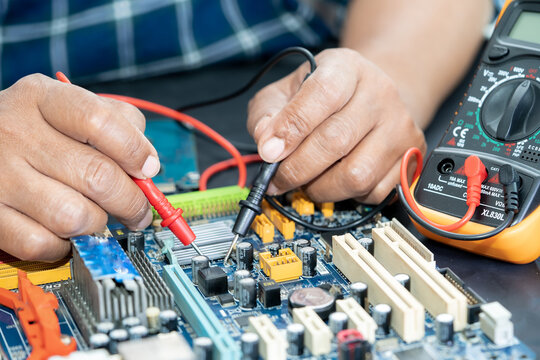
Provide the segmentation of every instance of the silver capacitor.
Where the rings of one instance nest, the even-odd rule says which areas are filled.
[[[334,335],[334,336],[341,331],[347,329],[348,325],[348,317],[345,313],[341,312],[334,312],[329,315],[329,325],[330,329]]]
[[[304,351],[304,341],[305,329],[303,325],[298,323],[292,323],[287,326],[286,333],[286,337],[288,344],[287,352],[289,355],[298,356],[302,355]]]
[[[317,251],[314,247],[308,246],[300,249],[300,258],[302,262],[302,275],[305,276],[311,277],[316,275],[317,259]]]
[[[300,249],[304,248],[305,247],[311,246],[311,244],[309,240],[305,239],[298,239],[300,240],[296,240],[294,244],[294,251],[296,255],[300,257]]]
[[[128,252],[144,251],[145,243],[145,236],[143,232],[139,231],[128,232],[127,242],[128,246]]]
[[[198,337],[193,340],[193,351],[195,355],[195,359],[200,360],[212,360],[213,356],[213,343],[211,339],[207,337]]]
[[[148,326],[148,329],[150,333],[154,334],[160,331],[161,326],[160,319],[160,309],[157,307],[148,307],[145,312],[146,317]]]
[[[127,341],[129,338],[129,334],[127,330],[125,329],[113,329],[109,334],[110,341],[109,346],[109,351],[111,354],[115,354],[119,353],[117,348],[119,342]]]
[[[257,296],[256,287],[256,282],[252,277],[246,278],[240,280],[239,285],[239,301],[240,307],[247,308],[254,308],[256,305]]]
[[[267,251],[270,252],[272,257],[278,256],[279,251],[281,247],[280,244],[276,243],[272,243],[267,246]]]
[[[94,349],[107,348],[109,345],[110,339],[108,335],[103,333],[94,333],[96,334],[92,334],[89,338],[89,344],[92,349]]]
[[[144,338],[148,336],[149,332],[147,327],[143,325],[138,325],[128,329],[129,336],[131,340]]]
[[[397,281],[409,291],[410,291],[410,276],[404,273],[399,273],[394,276],[394,277]]]
[[[359,241],[362,246],[371,254],[373,255],[374,251],[374,243],[373,239],[369,238],[365,237],[367,238],[361,238]]]
[[[122,320],[122,326],[128,330],[133,327],[141,324],[141,322],[139,318],[132,316],[128,317],[127,317]]]
[[[173,310],[168,309],[166,310],[161,311],[159,316],[161,325],[161,332],[167,333],[172,331],[176,331],[178,327],[178,317],[177,313]]]
[[[195,285],[197,285],[199,279],[198,274],[199,270],[201,270],[205,268],[208,268],[210,263],[208,257],[201,255],[197,255],[192,258],[191,261],[192,276],[192,280]]]
[[[250,271],[244,269],[242,270],[237,270],[234,272],[233,287],[233,292],[234,298],[238,300],[239,298],[240,280],[251,277],[251,275]]]
[[[387,304],[382,303],[374,306],[373,308],[372,317],[377,325],[378,326],[377,330],[377,334],[382,335],[386,335],[390,332],[391,310],[392,312],[391,306]]]
[[[349,288],[351,296],[364,308],[366,308],[366,304],[368,291],[368,285],[362,282],[356,282],[351,284]]]
[[[114,323],[109,321],[105,321],[98,323],[96,326],[96,331],[100,333],[109,334],[109,332],[113,330],[115,327]]]
[[[454,318],[451,314],[443,313],[436,316],[435,321],[435,331],[437,339],[441,344],[448,345],[452,345],[454,336]]]
[[[240,340],[241,340],[242,360],[259,360],[259,338],[257,334],[251,332],[247,332],[242,334]]]
[[[245,241],[238,244],[236,248],[236,253],[237,269],[243,269],[251,271],[253,268],[253,245],[246,241]]]

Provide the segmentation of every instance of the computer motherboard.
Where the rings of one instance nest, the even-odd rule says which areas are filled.
[[[62,342],[76,341],[77,350],[68,354],[58,354],[50,359],[153,359],[231,359],[389,359],[413,360],[432,359],[535,359],[534,353],[514,336],[510,312],[497,302],[487,303],[447,268],[438,268],[430,251],[396,220],[380,216],[346,234],[316,233],[303,229],[265,204],[249,235],[238,244],[228,264],[222,262],[233,239],[231,231],[240,200],[245,198],[248,190],[234,186],[169,196],[171,203],[184,209],[184,215],[197,236],[197,243],[206,257],[198,256],[191,247],[182,245],[169,230],[160,228],[158,218],[152,227],[142,232],[130,232],[117,224],[111,224],[105,233],[72,238],[73,254],[66,269],[66,261],[47,267],[37,264],[24,268],[30,280],[55,296],[58,301],[56,311]],[[348,208],[328,203],[316,205],[298,191],[282,201],[284,205],[306,220],[319,225],[339,225],[361,217],[369,208]],[[0,307],[0,339],[3,359],[41,359],[34,351],[44,344],[34,339],[31,345],[16,312],[8,307]],[[2,264],[0,286],[16,288],[15,273],[22,265],[7,261]],[[33,336],[43,336],[41,327]]]

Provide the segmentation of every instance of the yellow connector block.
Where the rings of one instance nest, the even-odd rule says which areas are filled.
[[[275,233],[275,227],[265,214],[261,214],[256,216],[253,222],[251,227],[255,232],[261,239],[263,243],[269,243],[273,242],[274,237]]]
[[[277,282],[282,282],[297,279],[302,275],[302,263],[295,253],[289,248],[281,249],[280,248],[278,256],[272,257],[270,252],[259,253],[259,257],[260,267],[267,276]]]
[[[298,191],[293,193],[292,200],[292,206],[295,211],[301,216],[308,215],[314,215],[314,203],[310,200],[308,198],[302,191]]]
[[[328,218],[333,216],[334,212],[334,203],[332,202],[322,202],[324,203],[319,203],[318,206],[320,209],[320,210],[324,217]]]
[[[22,261],[18,260],[2,263],[0,263],[0,287],[7,289],[16,289],[18,285],[17,271],[21,270],[26,272],[30,281],[35,285],[39,285],[71,279],[71,271],[69,259],[64,259],[53,263],[48,263],[33,261]]]
[[[269,203],[265,199],[262,204],[263,213],[264,213],[281,233],[286,240],[294,239],[295,227],[294,222],[288,219],[284,216],[280,214],[277,210],[273,209]]]

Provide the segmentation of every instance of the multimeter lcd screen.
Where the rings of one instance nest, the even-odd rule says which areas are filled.
[[[519,16],[508,36],[513,39],[535,43],[540,45],[540,13],[536,12],[524,11]]]

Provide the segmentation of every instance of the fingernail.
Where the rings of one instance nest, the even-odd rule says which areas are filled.
[[[274,162],[283,152],[285,147],[285,143],[283,139],[275,137],[272,137],[261,146],[260,156],[267,162]]]
[[[151,223],[153,219],[153,214],[150,208],[147,213],[141,222],[136,226],[136,230],[143,230],[147,228]]]
[[[154,177],[159,172],[160,168],[160,163],[157,157],[150,155],[146,160],[142,168],[142,173],[145,177],[150,178]]]
[[[277,194],[279,190],[274,184],[275,183],[271,182],[270,183],[267,190],[267,194],[271,195],[272,196]]]

